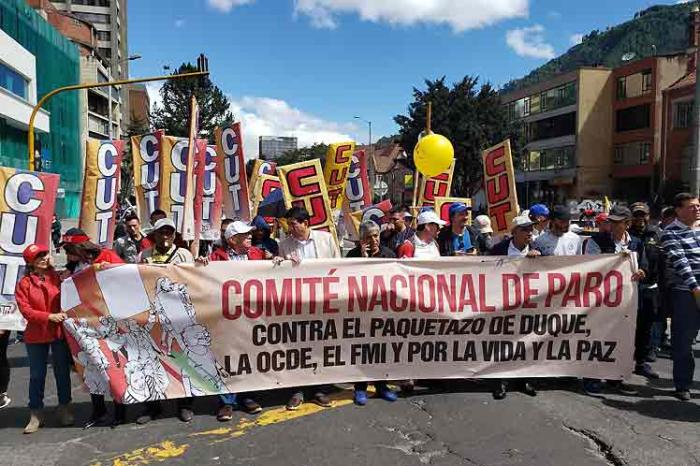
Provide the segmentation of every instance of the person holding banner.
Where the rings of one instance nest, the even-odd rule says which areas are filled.
[[[475,255],[478,253],[477,244],[477,233],[471,226],[467,224],[468,216],[468,212],[472,209],[463,203],[455,202],[449,208],[450,227],[442,230],[438,236],[438,241],[441,256],[454,256]]]
[[[397,254],[399,258],[414,258],[431,259],[440,257],[440,249],[436,240],[438,236],[440,228],[447,224],[440,218],[434,210],[425,210],[418,215],[417,220],[417,228],[416,233],[411,239],[404,242],[398,249]]]
[[[118,238],[115,242],[114,249],[117,254],[127,263],[137,263],[138,256],[142,251],[151,247],[151,243],[145,236],[141,230],[141,225],[139,217],[135,214],[131,214],[125,218],[124,222],[127,234]]]
[[[558,205],[552,209],[548,229],[534,240],[534,248],[540,252],[543,256],[572,256],[582,254],[582,249],[583,239],[578,235],[569,231],[571,216],[570,210],[566,206]]]
[[[27,322],[24,338],[30,367],[29,396],[30,419],[24,430],[25,434],[35,433],[43,425],[44,392],[49,351],[52,355],[52,363],[59,403],[57,412],[61,426],[71,426],[75,422],[70,408],[71,398],[71,382],[70,375],[72,358],[61,324],[67,317],[60,309],[60,292],[61,280],[58,273],[54,270],[53,262],[47,247],[31,244],[24,250],[23,255],[26,265],[26,274],[18,283],[15,290],[15,296],[18,307]]]
[[[341,255],[336,242],[332,235],[328,232],[310,229],[309,225],[310,215],[303,207],[292,207],[285,214],[290,234],[280,243],[279,249],[281,258],[275,260],[281,260],[288,259],[298,263],[305,259],[323,259],[340,258]],[[331,407],[332,403],[321,387],[309,387],[314,390],[313,402],[322,407]],[[291,411],[298,410],[304,402],[304,392],[298,389],[291,397],[286,405],[286,409]]]

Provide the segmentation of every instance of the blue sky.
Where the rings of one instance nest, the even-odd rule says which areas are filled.
[[[244,123],[248,157],[258,154],[254,143],[259,135],[297,135],[301,145],[350,138],[366,143],[367,125],[352,118],[355,114],[373,122],[373,139],[396,132],[393,116],[405,112],[414,86],[420,86],[424,79],[445,75],[453,82],[467,74],[476,75],[498,86],[513,78],[519,77],[569,48],[577,35],[630,20],[636,12],[655,4],[676,2],[656,0],[243,0],[141,0],[129,2],[129,49],[143,58],[130,64],[132,77],[160,74],[163,65],[177,66],[184,61],[194,62],[199,53],[208,54],[213,81],[231,98],[233,111]]]

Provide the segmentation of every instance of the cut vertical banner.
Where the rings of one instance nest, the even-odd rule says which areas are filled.
[[[235,123],[229,127],[215,129],[216,148],[219,160],[217,167],[218,183],[223,194],[223,212],[226,218],[248,221],[252,218],[250,214],[250,193],[247,180],[240,123]]]
[[[257,178],[263,175],[277,176],[277,165],[275,162],[256,159],[253,164],[251,175],[249,183],[249,190],[253,190],[256,184]]]
[[[345,191],[345,203],[348,207],[350,211],[359,211],[372,205],[372,192],[369,180],[366,152],[362,149],[353,153]]]
[[[186,177],[186,159],[189,152],[188,143],[188,139],[168,136],[161,137],[161,175],[159,196],[160,208],[172,219],[176,226],[178,231],[181,232],[183,220],[187,178]]]
[[[197,235],[195,226],[194,209],[194,202],[196,186],[194,180],[194,169],[197,147],[197,136],[199,132],[199,107],[196,99],[193,95],[191,99],[189,133],[187,157],[185,164],[185,194],[184,207],[181,230],[183,240],[188,241],[194,240]]]
[[[430,178],[427,178],[423,176],[420,177],[420,181],[418,195],[418,207],[435,207],[435,199],[438,197],[449,197],[450,195],[453,177],[455,163],[454,160],[449,169],[445,172]]]
[[[258,207],[260,204],[272,191],[281,189],[281,185],[279,177],[270,175],[260,175],[256,181],[256,185],[252,191],[251,204],[251,212],[253,217],[257,215]]]
[[[333,215],[320,161],[317,159],[279,167],[278,171],[286,203],[288,208],[295,206],[304,207],[310,215],[309,225],[312,229],[329,231],[337,239],[335,220]]]
[[[488,149],[483,152],[484,182],[484,189],[490,218],[495,235],[509,232],[512,219],[517,216],[519,212],[514,171],[511,153],[510,141],[508,140]]]
[[[455,203],[461,203],[466,205],[469,209],[467,213],[467,224],[471,226],[472,220],[472,210],[471,212],[472,202],[470,198],[441,197],[435,197],[435,210],[442,220],[446,222],[450,223],[449,208]]]
[[[355,145],[354,141],[345,143],[330,144],[327,151],[324,169],[324,178],[326,183],[331,209],[337,210],[342,207],[345,190]]]
[[[87,234],[94,243],[104,247],[111,247],[115,228],[118,203],[117,194],[119,189],[123,142],[118,140],[110,141],[102,141],[88,138],[87,144],[79,227]]]
[[[142,220],[150,218],[151,213],[156,209],[160,208],[159,203],[160,160],[160,139],[162,135],[162,131],[158,131],[144,135],[131,137],[131,143],[133,166],[134,186],[137,209],[139,216]]]
[[[217,153],[216,146],[207,146],[207,140],[199,140],[195,170],[196,189],[194,201],[194,207],[195,227],[198,240],[214,241],[220,238],[220,232],[222,213],[222,189],[216,175],[220,159]]]
[[[59,185],[59,176],[55,174],[25,171],[12,168],[0,167],[0,275],[1,279],[0,300],[0,330],[24,330],[25,322],[16,305],[14,296],[15,286],[24,273],[24,261],[22,253],[27,246],[33,243],[50,248],[52,216],[55,210],[56,195]]]

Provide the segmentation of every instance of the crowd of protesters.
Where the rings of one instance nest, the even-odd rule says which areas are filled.
[[[590,234],[574,232],[570,207],[535,204],[512,220],[509,235],[495,237],[489,216],[479,215],[471,223],[472,210],[464,204],[454,203],[449,208],[449,222],[443,221],[433,209],[425,209],[413,217],[407,208],[392,209],[383,226],[369,220],[359,226],[359,240],[345,257],[382,259],[403,258],[435,259],[444,256],[490,255],[535,260],[540,256],[571,256],[636,252],[638,270],[633,277],[639,288],[639,296],[634,357],[636,374],[653,380],[660,377],[651,365],[666,343],[667,323],[671,318],[670,339],[675,397],[688,402],[694,374],[693,343],[700,328],[700,203],[695,195],[678,194],[670,207],[663,209],[658,227],[652,224],[650,207],[643,203],[615,207],[595,217],[596,231]],[[105,263],[194,264],[205,266],[211,261],[290,260],[298,264],[305,260],[342,257],[337,241],[328,233],[309,228],[309,214],[303,208],[295,207],[285,213],[286,236],[278,243],[273,232],[280,227],[276,219],[257,217],[251,222],[223,220],[219,240],[202,243],[194,256],[177,232],[174,222],[162,211],[154,211],[149,220],[152,227],[148,233],[143,231],[139,217],[131,215],[124,219],[125,235],[116,239],[113,250],[98,247],[81,229],[71,228],[59,239],[60,223],[52,231],[55,247],[64,249],[67,259],[66,270],[60,273],[55,269],[49,248],[31,244],[24,252],[27,272],[15,288],[18,307],[27,321],[24,339],[30,367],[29,398],[30,418],[24,433],[36,432],[44,422],[44,389],[49,352],[57,387],[59,406],[58,415],[61,425],[72,425],[70,374],[72,361],[61,323],[68,317],[60,309],[60,285],[62,280],[92,265]],[[236,406],[251,415],[262,411],[254,393],[220,395],[217,420],[230,421]],[[84,427],[125,423],[126,406],[115,403],[114,416],[109,417],[103,393],[92,393],[92,415]],[[287,410],[296,410],[307,400],[324,407],[332,406],[326,386],[312,386],[293,390],[286,406]],[[624,382],[584,379],[581,385],[584,393],[595,396],[606,390],[629,395],[637,392]],[[0,334],[0,409],[11,403],[6,391],[10,376],[6,355],[9,332]],[[509,385],[531,396],[538,395],[532,380],[495,380],[493,391],[494,399],[505,399]],[[135,422],[143,424],[161,415],[160,402],[148,402]],[[192,397],[177,400],[177,415],[184,423],[192,420]],[[397,400],[397,394],[382,380],[375,384],[377,397],[390,401]],[[361,406],[368,402],[367,382],[354,385],[354,402]],[[410,381],[404,385],[408,391],[412,385]]]

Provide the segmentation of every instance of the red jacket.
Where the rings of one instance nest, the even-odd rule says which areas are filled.
[[[208,258],[212,261],[226,261],[230,260],[227,249],[222,248],[215,248]],[[258,248],[254,247],[250,247],[247,254],[248,256],[248,260],[264,260],[265,256],[264,251]]]
[[[48,319],[50,313],[61,313],[60,302],[60,287],[61,281],[56,271],[50,270],[43,278],[36,274],[32,273],[23,277],[16,286],[15,297],[19,310],[27,321],[27,325],[24,334],[24,342],[29,343],[49,343],[63,338],[62,324],[51,323]]]
[[[93,263],[94,264],[108,263],[117,264],[122,264],[126,262],[113,250],[111,249],[103,248]]]

